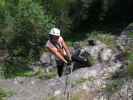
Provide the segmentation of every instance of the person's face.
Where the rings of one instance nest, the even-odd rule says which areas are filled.
[[[59,38],[59,36],[52,36],[52,40],[53,42],[57,42]]]

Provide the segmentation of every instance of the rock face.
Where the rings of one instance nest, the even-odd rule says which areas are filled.
[[[64,100],[88,100],[89,97],[89,100],[132,100],[133,98],[133,80],[129,78],[128,79],[126,78],[127,72],[127,67],[123,61],[118,59],[118,55],[120,55],[123,53],[120,53],[109,48],[104,44],[99,41],[96,41],[95,44],[91,45],[87,45],[81,49],[80,56],[84,56],[82,54],[85,52],[89,53],[92,58],[94,58],[95,62],[91,67],[79,68],[81,69],[76,70],[68,75],[62,77],[49,80],[42,80],[34,78],[17,78],[13,80],[0,80],[0,87],[9,89],[15,92],[15,95],[12,96],[7,99],[10,100]],[[50,65],[51,63],[51,58],[46,62],[47,61],[43,59],[47,56],[43,56],[41,60],[45,65],[48,61]]]
[[[56,66],[55,59],[53,55],[47,52],[46,52],[42,54],[40,58],[40,62],[46,67],[51,66],[55,67]]]
[[[104,62],[105,62],[110,60],[112,55],[112,50],[108,48],[107,47],[107,46],[99,41],[96,41],[96,44],[92,46],[89,46],[83,47],[82,52],[86,52],[85,51],[89,53],[96,61],[100,61],[100,60]]]

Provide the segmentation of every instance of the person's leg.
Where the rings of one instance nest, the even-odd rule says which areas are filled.
[[[64,63],[62,61],[58,60],[56,61],[57,63],[57,72],[59,77],[61,77],[62,76]]]

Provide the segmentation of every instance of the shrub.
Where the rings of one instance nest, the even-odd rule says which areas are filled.
[[[32,0],[23,0],[15,1],[17,0],[12,0],[10,1],[6,1],[4,6],[0,9],[0,18],[0,41],[3,45],[3,39],[5,44],[2,46],[1,44],[1,48],[6,47],[6,49],[8,49],[9,56],[5,65],[4,70],[6,73],[7,74],[11,73],[10,74],[15,72],[15,70],[22,69],[19,67],[26,66],[27,68],[28,64],[29,64],[38,59],[40,55],[40,49],[44,47],[46,40],[47,33],[49,32],[50,28],[54,27],[55,25],[55,17],[54,19],[51,15],[45,14],[45,10],[39,2],[35,2]],[[6,75],[9,76],[11,75]]]

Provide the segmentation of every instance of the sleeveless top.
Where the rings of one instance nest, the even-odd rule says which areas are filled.
[[[53,43],[49,40],[47,41],[46,46],[46,47],[53,48],[54,48],[64,56],[66,55],[66,52],[64,48],[63,47],[63,41],[64,41],[62,37],[60,36],[57,41],[57,43]],[[57,56],[56,59],[58,59]]]

